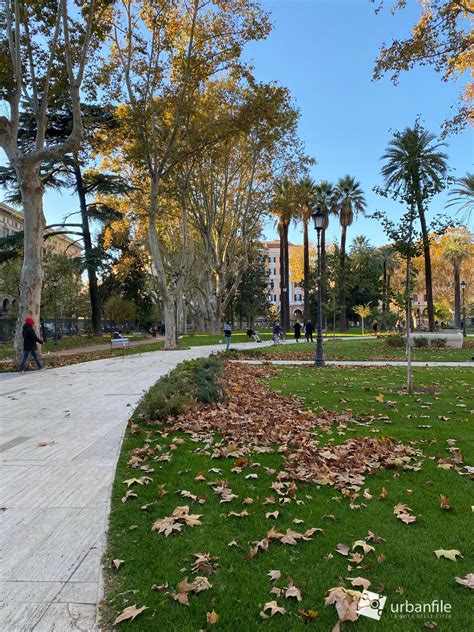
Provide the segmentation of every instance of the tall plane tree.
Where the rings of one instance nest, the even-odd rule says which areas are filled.
[[[46,161],[58,158],[78,149],[83,133],[80,102],[80,90],[90,49],[94,25],[99,21],[104,3],[98,0],[81,3],[81,10],[69,15],[68,0],[45,0],[35,3],[18,0],[7,0],[3,5],[2,18],[5,36],[1,43],[2,59],[0,70],[0,99],[8,104],[9,114],[0,116],[0,145],[16,173],[20,190],[24,216],[24,258],[21,277],[18,317],[15,339],[15,348],[18,355],[21,347],[21,325],[27,315],[39,321],[43,270],[43,236],[45,224],[43,209],[44,186],[40,176],[41,165]],[[71,132],[63,142],[53,142],[46,135],[49,108],[58,101],[66,102],[72,113],[73,123]],[[20,116],[23,110],[31,112],[35,119],[36,131],[34,146],[27,151],[22,150],[19,141]]]

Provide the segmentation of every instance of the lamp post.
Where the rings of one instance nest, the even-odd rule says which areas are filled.
[[[317,315],[317,330],[316,343],[315,366],[318,367],[322,367],[325,365],[324,358],[322,332],[322,296],[321,273],[321,260],[320,245],[321,231],[323,230],[324,220],[324,214],[320,206],[317,206],[311,216],[313,220],[315,229],[317,233],[317,274],[318,292]]]
[[[58,280],[53,280],[52,282],[52,286],[54,289],[54,345],[57,346],[58,344],[58,323],[57,296]]]
[[[462,296],[462,303],[463,325],[463,337],[467,337],[466,317],[465,300],[465,296],[466,282],[462,280],[461,284]]]

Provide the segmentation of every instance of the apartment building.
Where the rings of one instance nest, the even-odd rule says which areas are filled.
[[[290,317],[292,320],[297,319],[301,320],[303,316],[304,291],[300,286],[293,282],[289,282],[289,288],[282,287],[280,273],[280,240],[264,242],[263,245],[265,252],[266,269],[269,279],[269,292],[270,302],[279,312],[281,307],[281,299],[282,293],[288,291],[290,298],[289,302],[290,306]],[[289,245],[290,251],[297,246],[291,243]],[[290,270],[290,279],[291,277],[291,268]]]

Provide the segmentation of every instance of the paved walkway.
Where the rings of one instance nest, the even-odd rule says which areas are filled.
[[[110,494],[123,433],[129,416],[144,391],[183,360],[208,355],[222,344],[179,351],[160,351],[101,360],[37,372],[0,374],[0,541],[3,548],[1,565],[0,632],[61,632],[81,630],[85,632],[96,630],[96,607],[101,597],[101,558],[104,549]],[[232,345],[236,348],[249,348],[254,344]]]

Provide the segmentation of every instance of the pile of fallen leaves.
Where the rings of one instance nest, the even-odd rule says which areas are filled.
[[[339,445],[330,445],[320,448],[313,435],[314,429],[329,431],[336,421],[342,427],[351,420],[351,416],[322,411],[317,414],[304,409],[301,401],[294,397],[286,397],[274,392],[263,380],[271,377],[276,372],[272,367],[235,364],[225,364],[225,400],[211,405],[198,405],[186,413],[170,421],[174,430],[182,430],[206,441],[219,434],[230,446],[219,450],[211,456],[236,456],[240,454],[239,448],[246,448],[278,446],[279,452],[286,454],[285,470],[294,479],[325,485],[329,485],[348,493],[357,492],[364,483],[365,475],[383,468],[420,469],[416,459],[422,454],[413,448],[398,443],[390,438],[360,437],[351,439]]]

